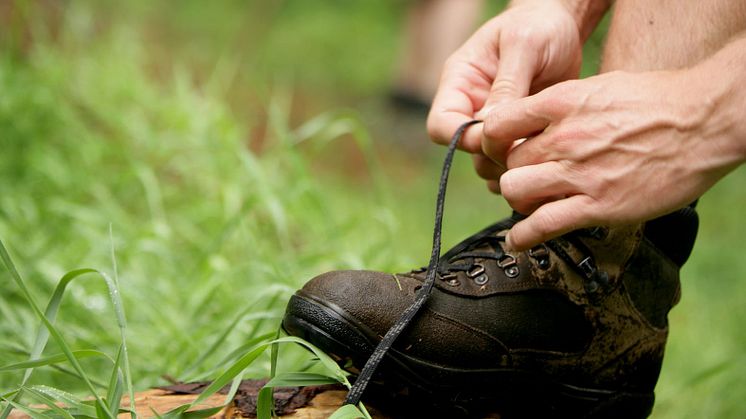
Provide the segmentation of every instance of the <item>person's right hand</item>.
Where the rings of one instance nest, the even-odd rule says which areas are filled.
[[[467,121],[483,117],[491,106],[524,97],[558,82],[578,77],[582,58],[582,49],[579,25],[570,10],[559,0],[525,0],[515,2],[509,9],[486,23],[460,48],[447,60],[434,101],[429,114],[427,124],[429,135],[436,143],[447,144],[459,125]],[[499,193],[499,178],[505,169],[505,158],[508,150],[489,150],[489,156],[503,156],[494,161],[486,157],[481,148],[494,143],[486,140],[483,144],[481,129],[467,130],[460,144],[461,149],[474,154],[474,162],[477,173],[488,181],[488,187],[494,192]]]

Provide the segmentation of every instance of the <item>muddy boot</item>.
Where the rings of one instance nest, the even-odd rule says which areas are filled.
[[[467,416],[497,410],[506,417],[555,417],[642,418],[650,414],[667,336],[667,314],[680,297],[679,268],[689,256],[696,232],[697,216],[693,209],[687,207],[655,224],[580,230],[522,252],[504,251],[504,235],[517,220],[515,216],[497,223],[464,240],[439,259],[435,285],[426,304],[387,352],[373,379],[382,389],[424,398],[429,405],[459,410]],[[331,354],[353,374],[361,369],[381,338],[414,299],[428,271],[423,268],[399,275],[369,271],[334,271],[313,278],[291,298],[282,325],[289,334],[302,337]]]

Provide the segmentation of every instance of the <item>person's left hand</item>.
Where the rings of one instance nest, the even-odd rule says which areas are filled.
[[[669,72],[631,73],[614,72],[586,79],[560,83],[537,94],[496,108],[487,117],[484,128],[483,152],[490,158],[507,166],[508,170],[498,179],[501,193],[515,210],[529,216],[511,229],[508,236],[508,246],[516,250],[522,250],[570,231],[584,227],[645,221],[678,209],[692,202],[740,162],[732,140],[733,112],[727,112],[727,87],[713,86],[706,75],[687,70]],[[505,156],[505,145],[522,138],[530,139],[515,142]]]

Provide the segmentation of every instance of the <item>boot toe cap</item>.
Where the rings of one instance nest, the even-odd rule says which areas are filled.
[[[351,316],[378,334],[384,333],[407,307],[413,302],[417,287],[421,283],[412,277],[395,275],[372,271],[333,271],[318,276],[309,281],[297,294],[312,299],[342,314]]]

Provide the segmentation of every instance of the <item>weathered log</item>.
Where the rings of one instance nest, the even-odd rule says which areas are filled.
[[[346,389],[340,385],[325,385],[321,386],[293,387],[284,387],[276,388],[274,392],[274,409],[278,418],[309,419],[320,419],[327,418],[343,404],[346,394]],[[258,392],[268,380],[243,380],[231,404],[216,416],[222,418],[256,418]],[[210,383],[189,383],[163,387],[161,389],[175,394],[188,394],[195,397]],[[377,419],[389,419],[374,409],[370,413]],[[224,402],[224,397],[216,404],[218,405]],[[226,393],[228,389],[224,388],[220,393]]]
[[[299,419],[326,419],[343,404],[346,393],[345,387],[340,386],[326,385],[327,386],[291,387],[276,388],[275,393],[275,411],[278,418]],[[136,393],[135,398],[135,408],[139,418],[155,418],[157,413],[161,415],[179,406],[190,403],[195,400],[208,383],[189,383],[158,388]],[[211,417],[223,419],[256,418],[256,402],[258,392],[267,380],[244,380],[231,404]],[[225,403],[227,388],[219,394],[212,395],[192,410],[206,409],[220,406]],[[15,411],[10,415],[10,419],[30,419],[23,412]],[[374,409],[368,409],[375,419],[389,419]],[[121,407],[125,408],[129,406],[129,396],[124,396]],[[129,419],[130,414],[119,414],[119,419]],[[38,408],[44,408],[44,406],[34,406]]]
[[[326,419],[343,404],[347,391],[342,385],[325,385],[323,386],[293,387],[276,388],[274,396],[274,410],[278,418],[299,419]],[[177,407],[194,401],[209,383],[200,382],[171,385],[136,393],[135,398],[135,408],[139,418],[153,418]],[[373,419],[386,419],[420,417],[452,417],[442,406],[438,407],[426,404],[413,402],[405,396],[397,396],[389,394],[381,394],[371,391],[370,398],[364,402]],[[243,380],[231,403],[211,417],[222,419],[255,418],[256,414],[258,392],[268,380]],[[192,410],[206,409],[221,406],[225,403],[227,387],[217,394],[212,395]],[[10,415],[10,419],[30,419],[24,413],[16,411]],[[500,419],[498,414],[485,414],[478,417]],[[124,396],[121,406],[126,409],[129,405],[129,398]],[[129,419],[130,414],[119,414],[119,419]],[[42,409],[46,406],[35,406]]]

